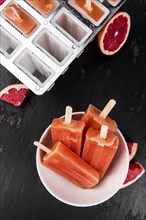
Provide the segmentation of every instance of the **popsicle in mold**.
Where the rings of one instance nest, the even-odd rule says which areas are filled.
[[[94,25],[99,26],[104,19],[108,16],[109,12],[109,10],[102,4],[98,1],[92,0],[71,0],[73,1],[69,1],[69,4],[82,14],[82,15],[92,22]]]
[[[101,131],[93,129],[94,128],[89,128],[86,134],[85,144],[84,145],[82,154],[82,158],[88,163],[95,169],[99,172],[100,176],[100,180],[101,179],[103,178],[111,163],[118,148],[119,142],[119,138],[115,135],[111,133],[107,133],[108,126],[102,125],[101,130]]]
[[[51,13],[54,9],[58,7],[58,2],[55,0],[25,0],[37,10],[41,13],[47,15]]]
[[[71,117],[72,115],[72,108],[69,106],[67,106],[66,109],[66,114],[65,118],[58,118],[54,119],[51,125],[51,132],[53,144],[59,141],[66,145],[67,146],[73,151],[77,154],[80,155],[82,149],[83,137],[84,130],[85,126],[85,123],[82,121],[73,120]]]
[[[46,151],[46,153],[43,157],[42,162],[43,165],[57,173],[75,184],[80,187],[85,189],[94,187],[99,181],[99,173],[81,158],[66,146],[60,142],[58,142],[49,149],[47,148],[43,145],[38,142],[34,142],[34,145],[39,146],[44,151]]]
[[[102,111],[101,111],[94,106],[90,104],[85,113],[82,117],[81,120],[85,123],[88,128],[91,127],[93,127],[95,129],[100,129],[102,125],[106,125],[110,131],[116,131],[117,129],[117,125],[115,121],[108,116],[109,113],[112,109],[116,103],[116,101],[112,99],[107,103],[107,104]]]
[[[12,2],[13,3],[10,3],[4,8],[3,13],[6,19],[13,25],[23,33],[27,35],[30,34],[37,25],[36,21],[34,20],[32,16],[31,16],[23,9],[18,5]]]

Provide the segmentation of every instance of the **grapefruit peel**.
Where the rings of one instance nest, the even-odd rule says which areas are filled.
[[[124,188],[130,185],[135,182],[145,173],[145,169],[140,162],[130,162],[129,165],[129,167],[127,175],[123,184],[121,188],[123,189]]]
[[[134,157],[137,151],[138,147],[138,143],[127,142],[128,149],[129,153],[129,161],[131,161]]]
[[[131,161],[134,157],[137,151],[138,147],[138,143],[127,142],[127,145],[129,153],[129,168],[127,174],[127,175],[123,184],[121,187],[121,189],[122,189],[132,184],[138,180],[145,172],[145,169],[140,162],[136,161],[138,162],[134,162],[132,161],[131,163]]]

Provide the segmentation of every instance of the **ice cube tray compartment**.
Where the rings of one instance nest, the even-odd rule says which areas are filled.
[[[78,46],[80,46],[88,39],[92,32],[91,29],[90,29],[83,23],[67,10],[64,8],[62,8],[53,18],[51,21],[52,24],[56,27],[65,35]]]
[[[0,43],[0,50],[4,55],[6,57],[9,59],[18,51],[21,46],[21,43],[17,40],[19,39],[14,38],[13,35],[10,34],[10,33],[0,26],[0,34],[1,38]]]
[[[55,73],[52,69],[47,66],[37,57],[28,49],[26,49],[15,59],[14,64],[19,68],[35,82],[39,87],[43,87],[44,85],[45,84],[53,77]]]
[[[41,50],[54,61],[57,65],[61,66],[65,64],[65,63],[73,53],[73,51],[68,47],[53,34],[48,30],[47,29],[43,29],[35,38],[33,41],[34,45],[35,45]]]
[[[7,0],[0,0],[0,7],[5,1]]]

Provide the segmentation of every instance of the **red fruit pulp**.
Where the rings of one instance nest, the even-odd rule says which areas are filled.
[[[13,88],[11,89],[10,89],[8,94],[6,94],[6,93],[2,95],[1,100],[3,100],[12,104],[16,106],[22,105],[21,104],[22,102],[25,98],[29,92],[29,90],[24,88],[23,88],[19,90],[18,90],[14,88]]]
[[[134,142],[135,143],[129,142],[127,142],[128,149],[129,153],[129,161],[131,161],[134,157],[137,151],[138,147],[138,143]]]
[[[128,29],[128,23],[127,18],[122,15],[120,15],[120,16],[115,19],[114,19],[113,23],[110,24],[105,35],[103,43],[104,43],[104,49],[109,51],[113,51],[117,50],[124,40],[126,36]]]
[[[127,144],[128,146],[129,156],[132,152],[132,149],[133,143],[128,142]]]
[[[1,5],[7,0],[0,0],[0,5]]]
[[[137,163],[132,162],[134,163],[129,163],[129,168],[127,176],[124,182],[125,185],[127,182],[130,182],[136,178],[142,171],[142,170],[141,166]]]

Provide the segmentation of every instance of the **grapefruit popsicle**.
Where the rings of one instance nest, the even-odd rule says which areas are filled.
[[[34,19],[24,10],[19,6],[18,5],[13,3],[10,3],[5,7],[3,12],[6,18],[7,19],[23,33],[28,35],[28,33],[29,35],[32,31],[36,26],[37,25]]]
[[[48,14],[57,7],[57,4],[55,0],[27,0],[28,4],[29,3],[41,13],[44,13],[46,15]]]
[[[80,155],[82,147],[83,139],[83,134],[85,126],[85,123],[82,121],[74,120],[70,118],[69,121],[64,118],[60,118],[54,119],[51,125],[51,132],[53,144],[59,141],[66,145],[67,146],[72,150],[79,155]],[[70,115],[71,117],[72,113],[72,110],[70,109],[71,110]],[[68,107],[70,108],[69,105]]]
[[[81,120],[85,123],[88,128],[91,127],[93,127],[95,129],[100,129],[101,126],[104,125],[108,126],[108,129],[111,131],[116,131],[117,127],[117,126],[116,122],[109,117],[107,116],[116,103],[115,100],[111,99],[107,104],[103,110],[101,111],[94,106],[90,104],[85,113],[82,117]]]
[[[107,126],[102,125],[101,130],[101,131],[93,129],[94,128],[89,128],[86,134],[85,144],[84,145],[83,149],[82,158],[88,163],[95,169],[99,172],[100,176],[100,178],[101,180],[104,176],[118,148],[119,142],[119,138],[115,135],[111,133],[107,133],[105,138],[100,134],[102,133],[102,129],[106,127],[107,129]]]
[[[90,20],[91,22],[97,26],[104,20],[109,13],[109,10],[105,7],[99,2],[95,0],[72,0],[74,1],[70,1],[69,4],[70,4],[84,16]]]
[[[48,168],[54,171],[60,175],[82,188],[90,188],[95,186],[99,181],[99,173],[94,169],[87,163],[71,150],[63,144],[60,142],[58,142],[49,149],[39,143],[40,142],[34,142],[35,145],[40,147],[42,146],[42,149],[47,152],[46,153],[43,157],[42,164]]]

